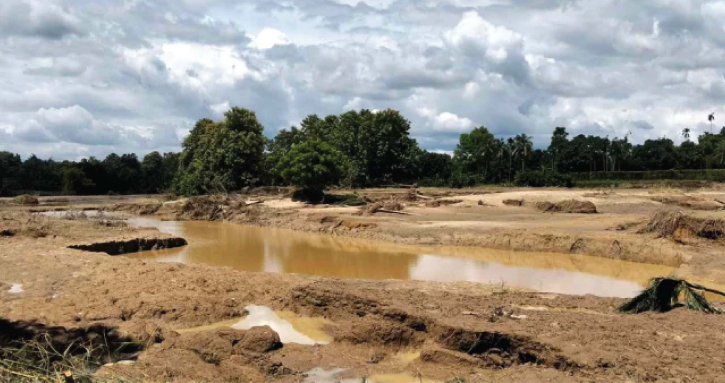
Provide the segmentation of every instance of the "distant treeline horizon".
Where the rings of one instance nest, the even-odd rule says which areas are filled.
[[[630,144],[628,136],[612,138],[581,134],[571,138],[565,127],[554,128],[548,149],[534,149],[530,136],[522,134],[506,139],[496,137],[485,127],[481,126],[461,135],[453,156],[421,149],[415,139],[410,137],[410,122],[397,111],[390,109],[376,112],[364,110],[323,117],[311,114],[297,126],[282,130],[272,139],[266,138],[254,112],[240,108],[232,108],[222,121],[199,120],[183,143],[181,152],[161,153],[154,151],[139,159],[136,154],[110,154],[102,160],[92,157],[76,161],[43,160],[34,155],[23,160],[18,154],[0,150],[0,196],[11,196],[24,193],[55,195],[60,194],[131,194],[173,192],[185,195],[236,191],[248,186],[286,186],[300,178],[295,172],[304,172],[305,183],[320,186],[371,187],[398,184],[461,187],[489,184],[514,184],[524,186],[570,186],[572,179],[605,179],[614,172],[641,172],[641,180],[670,175],[661,171],[682,170],[725,169],[725,127],[718,134],[702,133],[696,142],[691,141],[689,128],[682,131],[684,141],[678,145],[668,138],[650,139],[641,144]],[[623,179],[636,180],[640,174],[622,174]],[[300,168],[299,163],[309,162],[309,168]],[[330,158],[341,164],[329,164]]]

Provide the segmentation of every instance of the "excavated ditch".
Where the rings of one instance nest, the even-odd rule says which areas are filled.
[[[98,252],[106,253],[112,256],[155,250],[174,248],[181,247],[189,244],[184,238],[176,237],[171,238],[139,238],[135,239],[101,242],[89,244],[73,245],[69,246],[69,248],[83,251]]]

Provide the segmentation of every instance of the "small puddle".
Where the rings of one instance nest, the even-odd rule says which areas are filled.
[[[332,323],[321,318],[302,318],[290,313],[276,313],[267,307],[251,305],[244,308],[249,312],[248,316],[238,323],[231,327],[240,330],[247,330],[259,326],[268,326],[278,333],[282,343],[295,343],[304,345],[327,344],[331,342],[332,338],[322,330],[322,326]]]
[[[427,378],[406,373],[400,373],[398,374],[383,374],[373,375],[368,378],[365,382],[378,383],[443,383],[436,380],[432,380]]]
[[[332,342],[333,338],[323,330],[327,326],[334,325],[334,323],[324,318],[301,317],[291,312],[276,312],[265,306],[250,305],[245,308],[249,314],[245,317],[232,319],[198,327],[176,330],[181,334],[208,331],[217,329],[230,328],[240,330],[246,330],[260,326],[269,326],[278,334],[282,343],[293,343],[305,345],[326,344]]]
[[[18,294],[24,292],[23,288],[22,287],[23,285],[21,284],[13,283],[8,291],[10,293],[14,294]]]
[[[441,381],[433,380],[421,376],[417,376],[408,373],[386,374],[377,374],[366,377],[346,378],[340,378],[336,377],[347,370],[339,368],[325,369],[317,367],[305,373],[305,379],[301,382],[306,383],[442,383]]]

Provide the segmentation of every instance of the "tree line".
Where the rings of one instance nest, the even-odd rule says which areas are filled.
[[[565,127],[555,127],[548,149],[534,149],[531,138],[525,134],[504,138],[496,137],[484,126],[461,135],[453,156],[422,150],[410,135],[411,123],[397,111],[390,109],[379,111],[361,110],[323,117],[311,114],[298,125],[282,130],[271,140],[263,135],[264,128],[251,110],[232,107],[221,121],[199,120],[185,139],[180,153],[149,153],[141,160],[134,154],[111,154],[101,161],[93,157],[76,162],[39,159],[33,155],[23,161],[18,154],[0,151],[0,195],[39,192],[50,194],[109,194],[154,193],[170,191],[185,195],[236,191],[248,186],[271,185],[293,185],[317,194],[330,185],[365,187],[399,184],[461,187],[482,184],[514,184],[534,186],[563,186],[571,184],[571,175],[628,171],[656,171],[676,169],[725,169],[725,127],[719,134],[703,133],[695,143],[690,139],[691,129],[682,130],[684,141],[678,145],[666,137],[633,144],[629,142],[629,135],[620,138],[580,135],[571,138]]]

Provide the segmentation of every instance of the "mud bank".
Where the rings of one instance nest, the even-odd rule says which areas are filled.
[[[335,378],[352,378],[406,375],[440,383],[457,376],[472,382],[554,381],[559,382],[678,382],[694,376],[701,381],[717,381],[722,371],[711,367],[725,365],[725,338],[712,335],[725,333],[722,317],[678,310],[665,314],[623,315],[615,312],[622,299],[534,293],[471,283],[339,280],[286,274],[251,273],[201,265],[165,264],[68,249],[73,244],[109,242],[121,238],[160,238],[154,230],[103,226],[90,220],[73,221],[42,218],[37,222],[48,235],[41,237],[21,235],[0,238],[0,316],[14,322],[22,320],[69,329],[93,327],[116,328],[117,335],[144,348],[136,359],[107,365],[97,371],[95,377],[130,381],[187,382],[192,381],[301,382],[316,368],[339,371]],[[325,345],[279,344],[280,340],[266,329],[237,330],[216,328],[188,333],[181,330],[244,317],[250,305],[263,305],[274,310],[291,312],[302,318],[325,318],[328,322],[322,329],[333,341]],[[22,293],[9,293],[12,284],[22,284]],[[22,223],[29,217],[15,216]],[[391,224],[381,219],[381,226]]]

